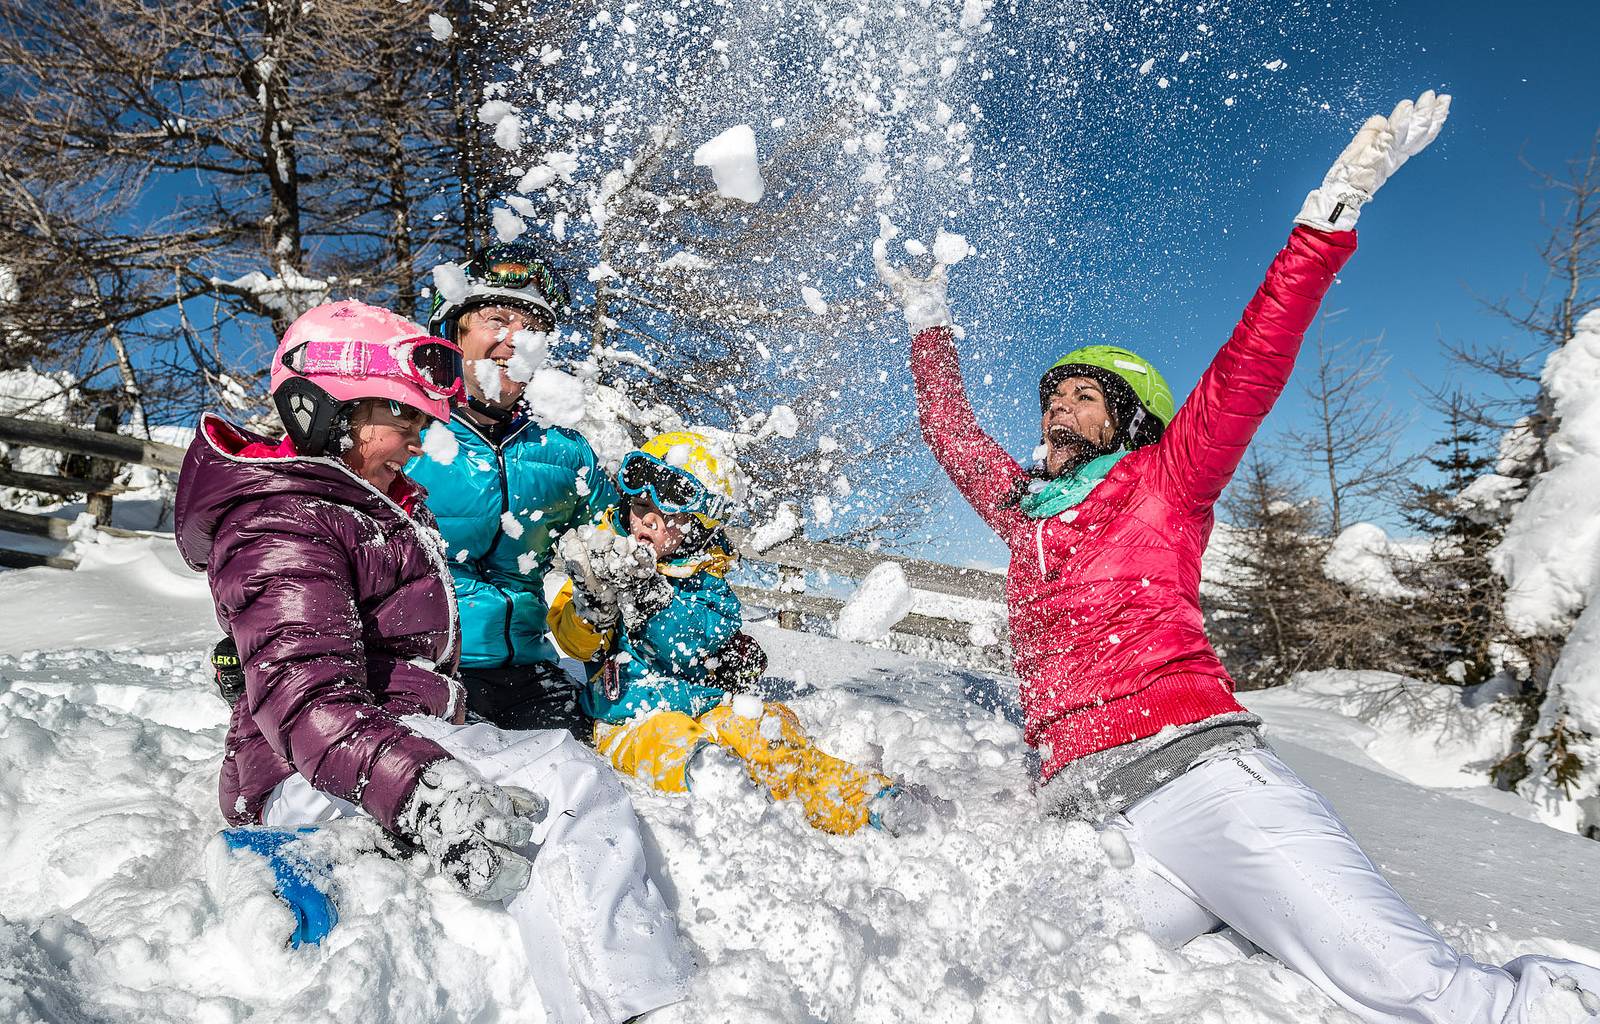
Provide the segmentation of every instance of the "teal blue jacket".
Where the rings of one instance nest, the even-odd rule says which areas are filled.
[[[580,696],[581,707],[594,719],[615,723],[627,720],[642,711],[669,709],[697,717],[723,701],[724,691],[707,683],[706,659],[724,647],[738,631],[742,621],[740,601],[724,578],[702,571],[683,578],[668,577],[676,592],[670,605],[650,618],[636,634],[618,636],[615,650],[628,656],[617,660],[622,693],[615,702],[608,699],[603,690],[603,674],[594,678]]]
[[[433,424],[427,432],[447,430],[457,442],[457,455],[446,464],[425,454],[408,463],[405,474],[428,490],[426,505],[433,512],[444,540],[460,614],[463,668],[507,667],[555,661],[558,655],[548,639],[543,579],[550,566],[554,542],[566,529],[592,521],[596,513],[614,505],[619,497],[588,442],[577,432],[561,428],[544,428],[527,419],[514,424],[504,441],[496,447],[464,417],[456,416],[447,425]]]
[[[631,635],[609,630],[600,634],[575,614],[570,585],[557,596],[549,621],[558,639],[575,657],[590,658],[591,682],[579,695],[583,711],[597,720],[614,723],[628,720],[643,711],[671,710],[697,717],[723,701],[724,690],[710,685],[706,659],[725,647],[742,626],[741,603],[723,575],[733,561],[720,549],[709,554],[657,564],[675,591],[671,602]],[[605,694],[606,659],[616,666],[620,693],[615,701]]]

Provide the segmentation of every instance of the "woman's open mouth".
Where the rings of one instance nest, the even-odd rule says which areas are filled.
[[[1050,426],[1047,432],[1046,437],[1048,444],[1054,448],[1060,448],[1084,444],[1085,439],[1065,425],[1058,425]]]

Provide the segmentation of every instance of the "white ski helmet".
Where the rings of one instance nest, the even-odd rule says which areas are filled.
[[[559,309],[570,303],[570,295],[535,248],[524,243],[496,243],[478,251],[465,265],[466,288],[453,295],[437,292],[430,312],[428,326],[433,335],[454,340],[460,316],[474,308],[489,305],[504,305],[544,314],[555,321]]]

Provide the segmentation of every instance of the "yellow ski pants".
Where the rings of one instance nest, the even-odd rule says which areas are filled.
[[[868,823],[870,801],[892,782],[888,777],[824,753],[807,736],[793,710],[780,703],[764,703],[761,718],[742,717],[728,705],[717,706],[696,719],[677,711],[660,711],[621,724],[596,722],[595,746],[620,771],[645,780],[664,792],[686,792],[689,786],[685,771],[693,754],[708,742],[718,745],[743,762],[751,779],[766,788],[775,799],[798,799],[802,804],[808,821],[818,830],[841,835],[856,832]]]

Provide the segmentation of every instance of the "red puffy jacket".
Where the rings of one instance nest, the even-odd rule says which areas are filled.
[[[1079,505],[1051,519],[1031,520],[1014,503],[1027,474],[977,423],[964,393],[956,350],[948,328],[929,328],[913,340],[911,360],[924,439],[963,495],[1010,547],[1007,593],[1010,632],[1025,718],[1025,739],[1041,750],[1044,780],[1076,758],[1219,714],[1241,711],[1230,679],[1205,635],[1199,600],[1200,563],[1213,526],[1213,505],[1233,475],[1254,432],[1288,382],[1301,341],[1335,275],[1356,248],[1355,234],[1296,227],[1235,329],[1159,441],[1123,457]]]

